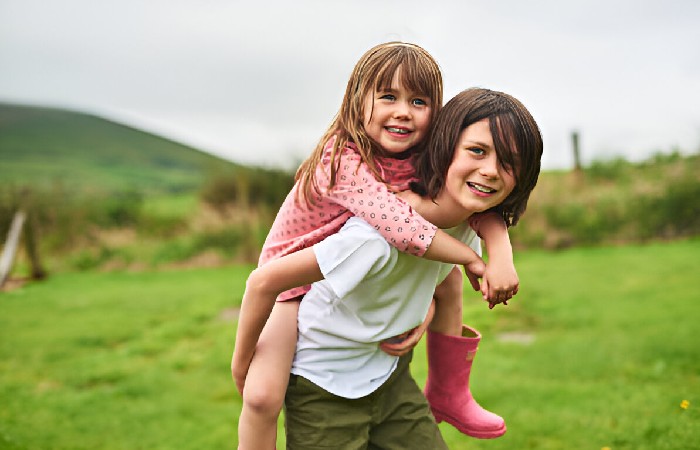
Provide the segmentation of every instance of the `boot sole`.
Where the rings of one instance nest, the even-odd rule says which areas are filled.
[[[433,415],[437,423],[446,422],[454,427],[462,433],[474,438],[483,439],[493,439],[502,436],[507,430],[505,422],[501,428],[493,430],[485,430],[487,431],[471,429],[464,426],[459,422],[451,417],[434,410],[432,410]]]

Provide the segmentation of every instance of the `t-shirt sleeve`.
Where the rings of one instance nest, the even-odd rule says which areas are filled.
[[[356,218],[350,218],[339,232],[314,245],[313,249],[322,274],[337,296],[343,297],[366,279],[386,266],[391,254],[389,245],[380,234],[369,225]]]
[[[415,212],[411,206],[391,192],[387,185],[377,180],[366,164],[362,163],[359,154],[351,149],[344,149],[336,175],[336,185],[326,194],[331,201],[344,207],[357,217],[361,218],[377,230],[386,241],[400,251],[422,257],[431,243],[437,231],[437,227]],[[324,166],[318,173],[319,185],[328,185],[328,167]]]
[[[483,258],[482,242],[481,238],[475,233],[472,239],[468,244],[475,252],[476,254]]]
[[[474,229],[480,236],[480,233],[476,230],[479,230],[483,218],[487,215],[493,213],[497,215],[502,218],[503,216],[503,209],[501,205],[496,206],[491,208],[485,211],[473,214],[467,219],[472,229]]]

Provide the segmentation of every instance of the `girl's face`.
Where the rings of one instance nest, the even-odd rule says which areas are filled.
[[[405,151],[420,143],[427,135],[431,120],[432,105],[428,96],[408,91],[400,81],[400,67],[393,76],[390,89],[382,88],[378,91],[369,93],[365,99],[363,125],[368,136],[378,143],[384,151],[390,154],[397,154]]]
[[[513,173],[503,168],[499,163],[489,125],[489,119],[484,119],[470,125],[461,132],[452,162],[447,173],[444,190],[445,195],[454,206],[462,208],[470,215],[474,213],[484,211],[499,204],[505,200],[515,187],[515,178]]]

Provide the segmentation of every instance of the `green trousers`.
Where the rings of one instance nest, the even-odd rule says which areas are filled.
[[[360,399],[349,399],[333,395],[300,376],[292,375],[287,390],[285,401],[285,424],[288,450],[364,450],[368,449],[397,450],[448,450],[432,415],[425,397],[410,374],[409,365],[412,353],[400,358],[397,368],[388,380],[376,391]]]

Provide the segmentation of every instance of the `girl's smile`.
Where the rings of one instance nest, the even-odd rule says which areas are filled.
[[[386,152],[392,154],[401,153],[419,144],[427,135],[432,110],[428,96],[415,93],[405,89],[400,80],[401,68],[394,74],[390,88],[380,88],[375,92],[368,94],[365,100],[363,125],[368,136],[376,142]]]

